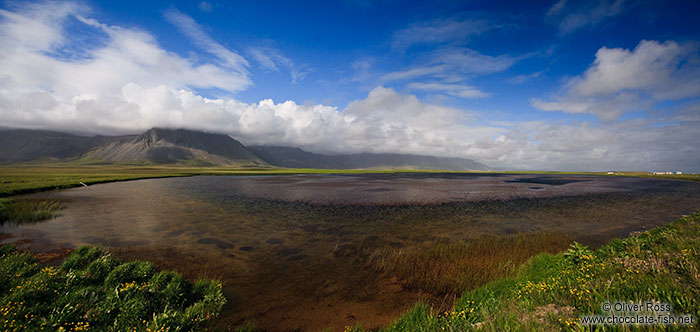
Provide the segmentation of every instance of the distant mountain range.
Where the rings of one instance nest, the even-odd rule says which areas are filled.
[[[55,161],[89,163],[122,163],[169,164],[199,166],[279,167],[296,168],[366,169],[430,169],[463,171],[468,170],[489,170],[487,166],[469,159],[461,158],[445,158],[419,155],[366,153],[338,155],[324,155],[308,152],[298,148],[278,146],[245,146],[229,136],[182,129],[169,129],[153,128],[140,135],[116,136],[80,136],[57,132],[38,130],[16,129],[0,129],[0,163],[4,164],[22,162],[51,162]]]
[[[278,146],[249,146],[248,148],[270,164],[276,166],[292,168],[312,168],[345,169],[385,168],[390,169],[418,169],[427,170],[431,169],[464,171],[469,170],[488,170],[487,166],[469,159],[461,158],[449,158],[406,154],[366,153],[339,155],[324,155],[308,152],[298,148]]]

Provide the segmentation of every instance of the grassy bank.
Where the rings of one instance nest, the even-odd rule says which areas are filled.
[[[693,315],[694,324],[667,326],[655,325],[640,328],[644,330],[696,330],[700,311],[700,212],[679,219],[663,227],[635,234],[627,238],[616,240],[594,251],[575,243],[565,252],[558,254],[539,254],[521,267],[517,275],[489,283],[484,286],[464,292],[451,311],[435,313],[424,305],[418,305],[382,331],[558,331],[627,331],[640,326],[587,326],[579,319],[583,315],[609,315],[603,308],[603,303],[629,302],[642,303],[657,301],[671,305],[673,315]],[[362,331],[361,326],[347,328],[354,331]]]
[[[0,317],[0,329],[4,331],[36,331],[43,330],[66,331],[185,331],[198,330],[206,321],[216,317],[226,301],[221,290],[221,283],[214,281],[198,281],[193,284],[185,280],[177,273],[165,271],[157,272],[150,263],[137,261],[123,263],[112,258],[110,254],[93,247],[82,247],[73,252],[60,267],[43,267],[28,253],[15,251],[10,245],[0,247]]]

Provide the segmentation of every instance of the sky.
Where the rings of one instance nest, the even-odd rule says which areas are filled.
[[[319,153],[402,153],[469,158],[499,169],[583,171],[629,170],[700,172],[700,8],[699,1],[612,0],[574,1],[411,1],[389,0],[299,1],[124,1],[6,1],[0,3],[0,127],[46,129],[91,135],[136,134],[152,127],[183,128],[228,134],[244,143],[292,146]]]

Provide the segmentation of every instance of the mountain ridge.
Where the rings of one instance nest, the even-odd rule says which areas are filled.
[[[424,155],[388,153],[363,153],[332,155],[326,155],[309,152],[295,147],[255,145],[247,147],[270,164],[282,167],[297,168],[320,168],[343,169],[365,169],[369,168],[390,169],[399,169],[446,170],[460,171],[483,170],[490,170],[488,166],[467,158],[439,157]]]
[[[89,158],[114,162],[123,161],[140,161],[161,164],[167,164],[188,163],[205,166],[244,165],[261,166],[267,164],[256,155],[247,149],[244,145],[227,135],[208,133],[183,129],[174,129],[152,128],[128,142],[114,142],[89,152],[85,158]]]
[[[336,169],[404,169],[464,171],[473,170],[489,170],[488,166],[470,159],[441,157],[421,155],[386,153],[365,153],[326,155],[306,151],[296,147],[259,145],[247,146],[227,135],[183,129],[152,128],[138,135],[112,136],[80,136],[54,131],[23,129],[8,129],[0,128],[0,163],[7,163],[43,161],[62,161],[86,163],[127,163],[205,166],[237,166]]]

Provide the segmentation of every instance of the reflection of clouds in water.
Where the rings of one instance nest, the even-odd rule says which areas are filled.
[[[605,193],[647,189],[655,189],[665,184],[644,179],[632,178],[617,178],[597,176],[556,176],[508,175],[440,174],[429,177],[424,175],[367,174],[363,175],[338,175],[332,176],[312,175],[226,178],[217,183],[217,189],[254,198],[294,202],[305,202],[315,204],[362,204],[367,205],[420,204],[437,204],[456,201],[505,200],[509,199],[550,197]]]

